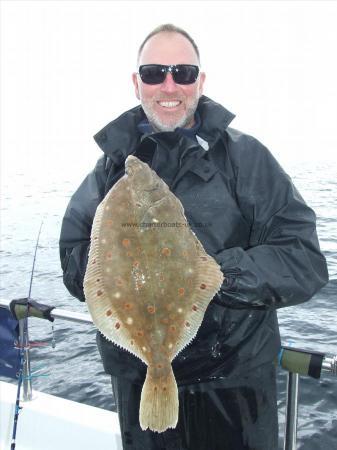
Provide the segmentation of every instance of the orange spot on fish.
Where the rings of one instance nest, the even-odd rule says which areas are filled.
[[[133,257],[132,252],[128,251],[127,254],[128,257],[132,257],[132,255]]]
[[[148,306],[147,309],[148,313],[153,314],[155,313],[155,307],[153,306]]]
[[[113,222],[111,219],[108,219],[106,222],[106,223],[108,226],[112,226]]]
[[[161,281],[164,281],[165,278],[164,277],[162,273],[161,273],[159,277],[160,282]]]
[[[178,294],[181,296],[183,296],[185,292],[185,289],[183,288],[179,288],[178,290]]]
[[[137,331],[137,336],[142,337],[144,336],[144,332],[142,330],[138,330],[140,331]]]
[[[120,329],[121,325],[119,322],[116,322],[115,325],[115,327],[117,330]]]
[[[108,316],[108,317],[112,315],[112,311],[110,309],[106,311],[106,316]]]
[[[202,283],[200,286],[200,289],[205,289],[206,288],[206,284]]]
[[[175,332],[176,331],[176,327],[173,325],[172,324],[169,328],[169,329],[171,332]]]
[[[112,252],[107,252],[106,254],[106,258],[107,260],[111,260],[112,258]]]
[[[170,323],[169,322],[168,318],[163,318],[161,321],[161,323],[166,324]]]
[[[116,285],[121,286],[123,285],[123,280],[119,277],[117,278],[116,279]]]
[[[125,238],[125,239],[122,240],[122,245],[125,247],[129,247],[130,245],[130,240]]]
[[[197,311],[198,309],[199,308],[195,305],[193,305],[192,308],[193,311]]]
[[[162,364],[157,364],[157,368],[160,369],[162,369],[163,365],[162,367]]]
[[[102,290],[98,290],[96,293],[97,296],[101,296],[103,293],[103,291]]]
[[[128,310],[132,309],[133,305],[130,303],[125,303],[124,306],[125,309]]]
[[[133,267],[139,267],[139,263],[140,265],[139,261],[135,260],[134,262],[133,260]]]
[[[185,322],[185,326],[188,327],[190,327],[190,323],[189,322]]]
[[[164,256],[170,256],[171,254],[171,250],[169,248],[165,247],[164,247],[161,252]]]
[[[93,259],[92,263],[93,265],[96,264],[96,259]]]
[[[166,386],[162,386],[164,387],[162,388],[165,393],[167,391],[167,387]]]

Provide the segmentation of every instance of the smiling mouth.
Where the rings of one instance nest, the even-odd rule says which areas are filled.
[[[179,101],[158,101],[157,103],[161,106],[165,108],[174,108],[178,106],[183,102]]]

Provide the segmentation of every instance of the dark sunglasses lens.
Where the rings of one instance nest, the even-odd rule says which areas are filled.
[[[139,74],[143,82],[147,84],[159,84],[163,82],[166,76],[165,70],[164,70],[159,66],[153,65],[149,65],[141,67],[140,66]]]
[[[145,65],[139,67],[139,74],[143,82],[147,84],[154,84],[152,85],[163,83],[166,77],[167,69],[168,66],[154,65]],[[194,83],[198,77],[199,69],[196,65],[180,65],[172,66],[172,75],[175,83],[185,85]]]
[[[175,69],[174,71],[173,69],[173,77],[174,81],[178,84],[191,84],[195,82],[198,76],[199,70],[200,69],[196,66],[190,65],[177,65]]]

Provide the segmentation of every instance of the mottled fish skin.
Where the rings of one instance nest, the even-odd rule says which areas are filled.
[[[176,425],[178,414],[177,390],[171,366],[172,359],[192,340],[201,324],[207,306],[223,282],[223,274],[214,259],[207,254],[187,223],[181,202],[149,166],[132,155],[126,159],[126,174],[114,185],[97,209],[92,228],[90,252],[84,282],[84,290],[87,304],[95,324],[105,337],[140,358],[148,367],[148,373],[143,389],[140,411],[140,422],[143,429],[148,427],[157,432]],[[164,412],[168,405],[172,406],[172,411]],[[181,226],[164,226],[175,222]]]

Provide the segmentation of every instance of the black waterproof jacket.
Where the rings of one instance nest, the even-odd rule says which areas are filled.
[[[203,95],[199,102],[198,109],[202,125],[196,134],[209,144],[207,150],[194,140],[183,135],[179,131],[142,134],[137,125],[146,117],[140,106],[126,112],[103,128],[94,138],[104,153],[93,170],[86,178],[71,199],[63,221],[60,242],[60,253],[65,285],[73,296],[84,301],[83,282],[90,242],[90,232],[96,208],[108,191],[124,173],[124,161],[129,154],[134,154],[148,163],[166,183],[183,204],[188,222],[207,252],[217,260],[225,276],[225,281],[220,291],[211,302],[196,337],[173,361],[173,368],[178,384],[227,378],[233,380],[255,367],[273,360],[279,351],[280,341],[276,309],[308,301],[328,280],[326,261],[320,250],[316,232],[314,212],[307,206],[287,175],[268,150],[255,138],[228,127],[235,116],[221,106]],[[146,367],[139,359],[108,341],[98,332],[97,340],[106,372],[139,383],[144,382]]]

